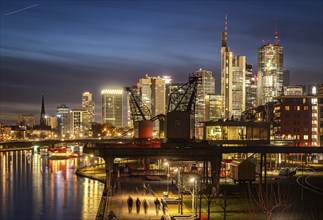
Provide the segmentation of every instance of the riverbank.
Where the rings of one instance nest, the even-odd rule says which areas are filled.
[[[99,165],[94,165],[78,168],[76,171],[76,175],[92,179],[99,181],[103,183],[105,183],[106,177],[105,168],[105,164],[97,164]]]

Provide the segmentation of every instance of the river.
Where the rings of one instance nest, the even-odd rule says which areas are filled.
[[[37,154],[32,155],[30,151],[16,151],[12,152],[0,152],[0,219],[12,220],[29,219],[60,219],[95,219],[104,185],[97,181],[75,175],[76,168],[91,163],[97,162],[98,159],[94,157],[89,157],[81,152],[77,158],[58,160],[49,159],[48,156]]]

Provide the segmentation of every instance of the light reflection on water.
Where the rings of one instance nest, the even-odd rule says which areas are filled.
[[[4,152],[0,153],[0,173],[1,177],[0,182],[0,219],[94,219],[99,205],[100,199],[104,185],[97,181],[81,177],[75,175],[76,167],[85,165],[84,162],[90,163],[82,157],[63,160],[49,160],[47,156],[35,154],[31,156],[30,151],[17,151],[15,152]],[[88,159],[94,162],[95,158]]]

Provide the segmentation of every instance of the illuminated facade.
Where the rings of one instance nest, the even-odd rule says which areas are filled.
[[[231,113],[234,118],[240,118],[241,115],[243,111],[245,111],[246,88],[245,84],[246,68],[246,57],[244,56],[237,56],[233,61],[232,82],[232,101],[231,105],[232,113]]]
[[[235,121],[211,121],[205,123],[204,134],[204,140],[207,140],[214,144],[218,144],[224,146],[250,145],[269,144],[270,142],[270,122],[257,122]]]
[[[66,105],[62,104],[58,107],[57,108],[57,116],[56,114],[57,120],[57,126],[59,133],[62,136],[60,137],[68,136],[70,132],[70,111],[68,107]]]
[[[290,140],[293,146],[323,146],[323,96],[312,95],[308,96],[301,95],[287,95],[285,96],[281,96],[277,98],[278,102],[274,108],[275,118],[274,135],[284,140]]]
[[[299,96],[303,95],[303,88],[300,86],[284,86],[283,94],[287,96],[292,95],[301,95]]]
[[[234,60],[233,54],[230,50],[227,43],[227,27],[225,24],[225,30],[222,34],[221,57],[221,94],[224,98],[224,109],[223,115],[227,118],[235,117],[240,117],[242,113],[245,109],[245,83],[246,61],[246,56],[237,56]],[[227,25],[227,18],[226,23]]]
[[[46,119],[46,125],[51,127],[51,129],[56,129],[57,127],[57,117],[55,116],[47,116]]]
[[[214,94],[215,92],[215,80],[212,74],[212,71],[205,70],[201,69],[200,68],[197,72],[196,70],[196,76],[201,77],[201,81],[202,82],[197,85],[196,105],[195,114],[195,126],[197,127],[199,123],[204,121],[207,120],[206,113],[206,108],[205,99],[208,93],[209,94]]]
[[[148,107],[151,113],[152,117],[156,116],[160,114],[165,114],[166,112],[166,83],[170,83],[171,79],[170,77],[151,77],[147,76],[144,78],[140,78],[137,87],[139,91],[139,96],[144,104]],[[159,126],[158,121],[154,122],[154,130],[158,130]]]
[[[253,66],[249,64],[246,65],[245,84],[245,110],[249,110],[255,108],[257,105],[257,78],[254,74],[253,76]]]
[[[257,104],[262,105],[268,102],[273,102],[275,97],[282,95],[283,91],[283,47],[280,45],[267,43],[269,44],[264,45],[258,49],[258,77]]]
[[[35,116],[31,114],[26,115],[22,114],[20,115],[18,115],[18,119],[17,121],[19,126],[24,126],[31,127],[35,126]]]
[[[92,93],[88,92],[84,92],[82,95],[82,108],[88,111],[89,115],[89,117],[90,123],[94,122],[94,116],[95,104],[93,100],[92,99]]]
[[[224,105],[223,100],[223,96],[219,95],[211,94],[207,94],[205,97],[205,121],[217,120],[223,118],[223,109]]]
[[[229,49],[228,45],[227,44],[227,28],[225,28],[225,30],[222,34],[222,38],[221,57],[221,94],[224,98],[224,111],[223,115],[227,118],[231,117],[232,111],[232,64],[233,54]]]
[[[116,127],[122,127],[123,125],[123,95],[124,91],[121,89],[106,89],[101,91],[102,99],[102,124],[108,123],[109,124]]]
[[[70,116],[71,118],[71,124],[70,122],[71,130],[71,134],[73,134],[75,138],[81,137],[88,136],[90,131],[90,124],[91,126],[90,119],[91,117],[88,111],[84,109],[73,109]]]

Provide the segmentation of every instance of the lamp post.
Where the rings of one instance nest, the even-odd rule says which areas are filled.
[[[169,163],[167,162],[165,162],[164,165],[167,166],[167,198],[169,194]]]
[[[180,178],[180,170],[181,169],[177,168],[173,171],[176,173],[177,173],[177,182],[178,196],[179,200],[180,198],[180,203],[178,205],[178,213],[183,214],[182,205],[181,191],[180,191],[182,186],[179,184],[183,184],[179,181],[181,181]]]
[[[192,198],[192,213],[195,213],[195,217],[196,215],[196,210],[195,205],[196,207],[196,203],[195,199],[196,201],[195,190],[196,184],[196,180],[194,177],[190,179],[190,183],[191,182],[193,183]]]

